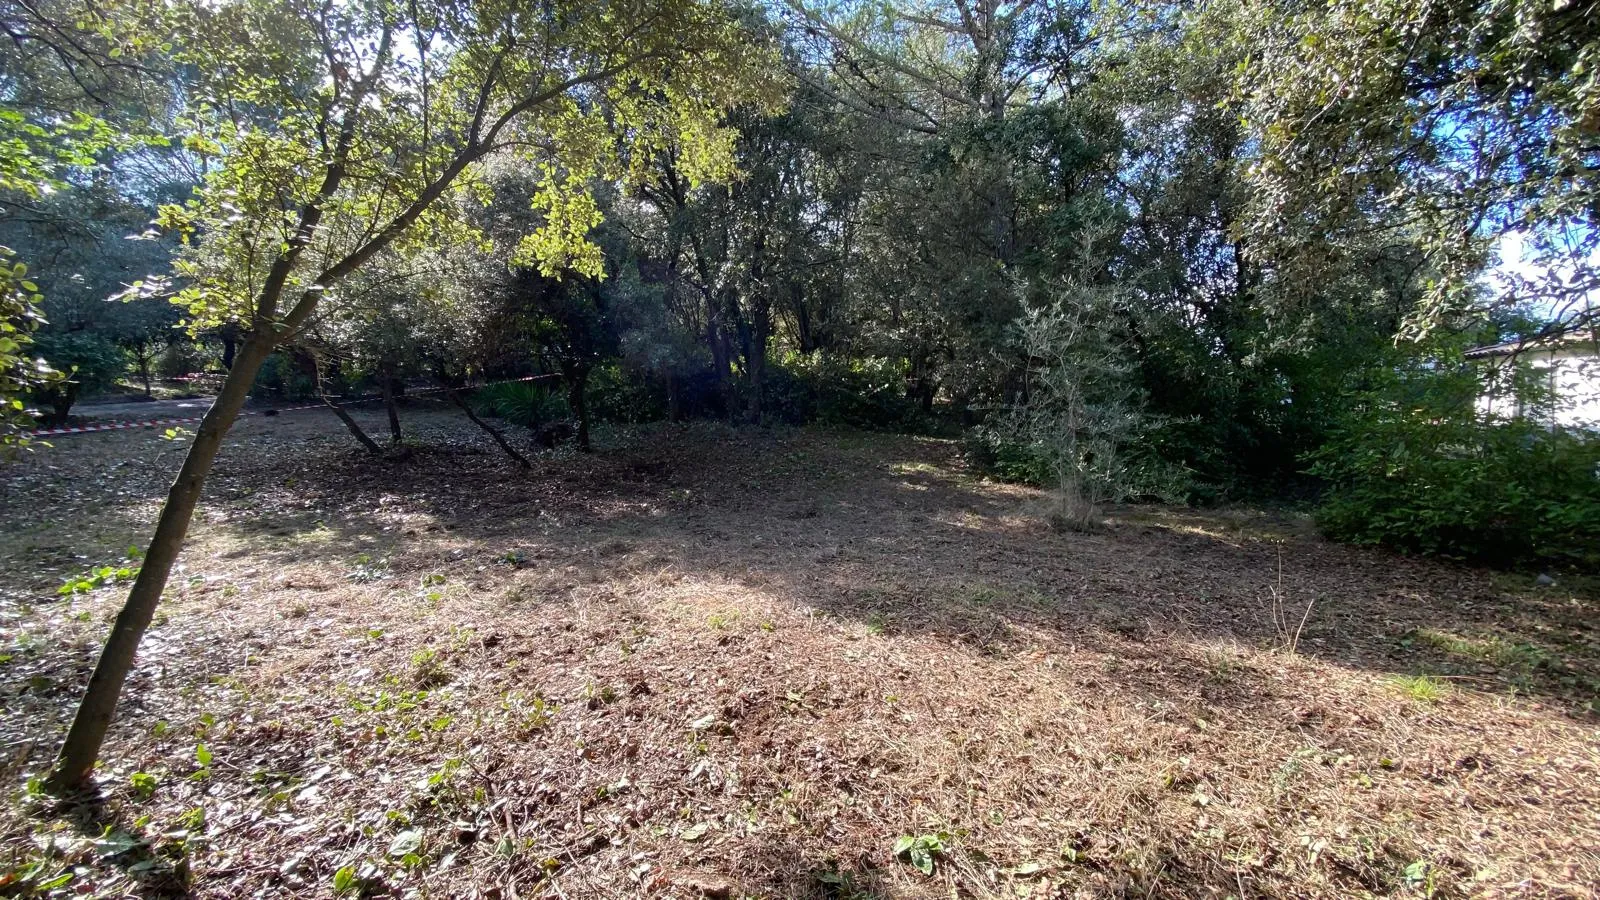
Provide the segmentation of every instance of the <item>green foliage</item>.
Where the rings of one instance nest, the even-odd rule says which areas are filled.
[[[1143,410],[1125,353],[1096,321],[1114,313],[1115,294],[1071,285],[1051,298],[1048,306],[1028,309],[1017,323],[1013,346],[1025,365],[1025,376],[1017,398],[993,429],[997,455],[1008,450],[1044,469],[1058,497],[1057,521],[1070,528],[1087,527],[1105,502],[1167,492],[1154,466],[1138,466],[1127,450],[1160,424]]]
[[[1389,680],[1393,685],[1411,699],[1421,703],[1437,703],[1445,697],[1449,690],[1448,686],[1445,682],[1427,675],[1418,675],[1414,676],[1394,676]]]
[[[39,307],[42,298],[35,283],[27,279],[27,265],[13,261],[14,251],[0,245],[0,447],[25,442],[16,432],[32,424],[22,400],[25,396],[51,390],[58,385],[61,376],[31,350],[35,331],[45,322]]]
[[[57,595],[66,596],[88,592],[105,585],[129,582],[136,576],[139,567],[135,565],[118,567],[104,566],[95,569],[83,576],[67,580],[57,590]]]
[[[138,799],[147,799],[153,795],[159,784],[160,779],[156,776],[145,772],[135,772],[130,777],[130,783]]]
[[[275,351],[267,357],[257,374],[250,395],[258,398],[291,401],[308,401],[318,398],[317,377],[314,360],[292,350]],[[339,385],[329,383],[324,387],[331,392],[336,391]]]
[[[595,418],[602,421],[626,423],[637,423],[663,420],[668,416],[665,390],[663,386],[643,373],[627,371],[620,363],[614,362],[597,368],[590,373],[588,384],[588,401]]]
[[[1415,223],[1414,239],[1437,274],[1428,280],[1414,323],[1424,330],[1448,323],[1447,313],[1475,302],[1482,290],[1479,276],[1497,237],[1522,234],[1542,274],[1508,277],[1508,293],[1524,301],[1535,299],[1559,318],[1576,311],[1593,316],[1586,298],[1595,287],[1596,213],[1600,208],[1600,172],[1594,165],[1595,110],[1600,102],[1600,20],[1591,4],[1558,0],[1476,0],[1436,5],[1397,0],[1339,0],[1322,5],[1272,0],[1229,0],[1211,5],[1207,12],[1226,21],[1216,40],[1246,53],[1235,92],[1240,114],[1261,151],[1250,170],[1251,230],[1285,246],[1310,240],[1340,242],[1369,223],[1350,220],[1350,210],[1360,207],[1369,219]]]
[[[1369,372],[1367,387],[1354,394],[1329,443],[1312,455],[1312,472],[1326,480],[1327,494],[1318,513],[1318,524],[1335,539],[1502,564],[1538,562],[1590,566],[1600,561],[1600,435],[1546,427],[1533,416],[1508,421],[1485,419],[1474,408],[1482,373],[1447,351],[1437,356],[1409,359]]]
[[[936,860],[947,851],[951,835],[945,832],[911,836],[902,836],[896,839],[893,848],[893,855],[903,858],[925,876],[933,876]]]
[[[54,412],[53,421],[64,424],[72,407],[83,394],[96,392],[114,385],[127,369],[127,355],[111,338],[94,331],[62,332],[44,331],[35,335],[34,348],[54,370],[66,373],[66,378],[33,388],[32,397],[38,402],[51,406]]]
[[[494,416],[509,422],[535,429],[544,423],[568,417],[570,412],[566,399],[542,383],[513,381],[489,385],[478,390],[473,396],[472,403],[480,413]]]
[[[791,353],[768,363],[764,385],[764,409],[774,420],[795,424],[819,424],[873,430],[925,431],[929,423],[913,398],[907,397],[905,363],[883,358],[851,358],[824,352],[809,354]]]

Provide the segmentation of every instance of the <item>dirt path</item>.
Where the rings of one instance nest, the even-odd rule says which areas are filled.
[[[372,463],[329,421],[262,419],[241,423],[124,704],[104,769],[105,805],[73,821],[24,804],[5,829],[9,846],[108,894],[189,884],[196,896],[324,896],[348,881],[419,896],[981,896],[1588,896],[1600,877],[1600,746],[1593,705],[1600,672],[1594,598],[1568,585],[1534,591],[1529,580],[1330,546],[1294,519],[1138,507],[1095,534],[1056,535],[1037,519],[1038,493],[974,479],[949,442],[882,436],[667,426],[604,435],[597,455],[543,454],[534,473],[519,474],[457,418],[427,412],[407,422],[424,444],[405,462]],[[87,435],[0,473],[4,621],[3,740],[13,775],[44,762],[119,594],[115,585],[56,601],[53,589],[141,540],[182,447],[138,434]],[[921,838],[931,875],[895,853],[896,840]]]

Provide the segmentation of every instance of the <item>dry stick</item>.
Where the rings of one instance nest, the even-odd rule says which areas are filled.
[[[531,462],[506,441],[501,433],[478,417],[470,407],[453,388],[446,387],[445,391],[452,401],[464,411],[471,421],[489,434],[507,455],[514,459],[523,469],[532,469]]]

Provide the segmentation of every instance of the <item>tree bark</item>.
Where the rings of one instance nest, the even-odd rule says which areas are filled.
[[[269,341],[246,338],[216,400],[204,417],[159,515],[157,527],[126,602],[115,621],[64,742],[55,768],[47,780],[47,786],[58,794],[80,789],[89,781],[124,684],[134,664],[138,645],[154,614],[182,545],[193,513],[225,435],[241,411],[255,376],[270,351]]]
[[[321,393],[321,399],[335,414],[345,426],[350,433],[362,444],[371,455],[382,455],[382,449],[373,439],[369,437],[354,419],[326,393]]]
[[[764,379],[770,324],[769,311],[764,303],[758,305],[753,318],[749,351],[747,355],[748,383],[750,395],[748,399],[748,417],[752,424],[761,425],[763,421]]]
[[[586,401],[586,384],[590,369],[586,367],[576,367],[566,375],[569,385],[569,403],[577,419],[577,441],[579,451],[587,453],[592,451],[590,440],[590,419]]]
[[[391,434],[391,442],[395,447],[403,443],[403,437],[395,399],[394,386],[394,379],[385,373],[381,378],[381,389],[383,402],[386,410]]]
[[[524,469],[532,469],[531,462],[511,445],[500,432],[482,420],[460,396],[453,388],[446,388],[446,393],[455,404],[462,409],[472,422],[489,434],[505,453],[513,459]]]

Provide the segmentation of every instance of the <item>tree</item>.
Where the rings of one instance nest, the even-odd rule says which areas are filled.
[[[1510,305],[1536,303],[1568,328],[1600,317],[1593,300],[1600,282],[1600,166],[1596,166],[1600,102],[1600,18],[1594,3],[1523,0],[1412,3],[1401,0],[1351,0],[1307,5],[1277,0],[1235,0],[1215,8],[1230,23],[1227,38],[1250,55],[1236,89],[1251,140],[1259,146],[1259,158],[1250,169],[1252,229],[1264,240],[1287,244],[1341,239],[1361,231],[1413,231],[1434,273],[1411,329],[1415,333],[1452,323],[1451,315],[1478,305],[1484,297],[1480,276],[1506,237],[1517,235],[1539,277],[1503,279],[1497,300]]]
[[[593,177],[636,178],[640,169],[623,164],[619,143],[655,151],[672,145],[690,161],[695,179],[718,177],[730,170],[730,136],[718,126],[721,111],[750,97],[772,99],[766,46],[751,39],[728,7],[698,0],[636,0],[606,5],[430,2],[329,4],[243,0],[221,4],[175,1],[160,8],[157,23],[176,58],[196,73],[185,98],[186,147],[210,161],[210,172],[189,204],[163,207],[159,222],[184,234],[189,245],[173,270],[185,283],[178,294],[196,328],[237,322],[244,336],[218,398],[202,420],[165,504],[139,574],[107,640],[49,782],[56,790],[79,787],[89,778],[142,634],[153,616],[209,471],[259,369],[272,349],[294,339],[340,299],[340,284],[386,249],[403,253],[465,226],[442,198],[478,184],[476,166],[497,155],[520,156],[544,176],[533,200],[546,218],[518,249],[544,271],[599,275],[599,251],[584,237],[599,215],[587,189]]]

